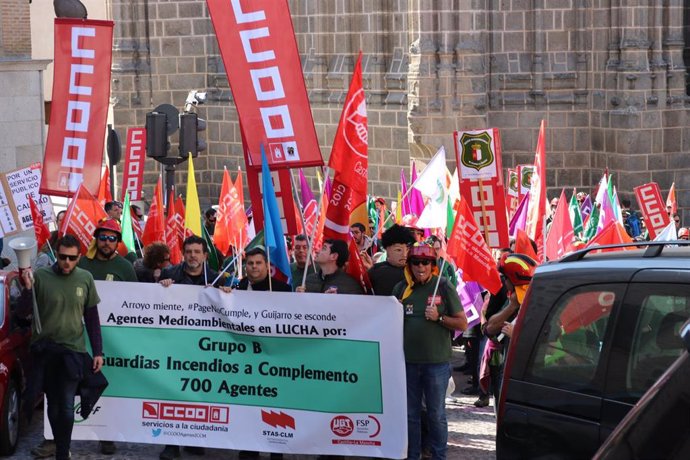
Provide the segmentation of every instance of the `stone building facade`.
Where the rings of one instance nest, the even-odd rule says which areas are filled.
[[[441,144],[453,153],[453,130],[495,127],[501,130],[504,168],[533,161],[540,119],[547,120],[547,161],[550,195],[575,187],[590,192],[607,166],[613,172],[620,195],[630,197],[634,186],[654,180],[665,192],[675,180],[680,204],[690,203],[690,156],[690,132],[686,126],[687,110],[683,0],[404,0],[289,0],[322,153],[327,159],[358,50],[364,53],[363,69],[369,116],[370,192],[390,198],[396,196],[401,168],[408,172],[411,160],[427,161]],[[206,137],[209,148],[195,162],[202,205],[216,201],[224,165],[233,168],[243,163],[237,118],[205,0],[111,0],[112,16],[116,23],[112,87],[116,128],[145,125],[145,114],[161,102],[181,107],[189,89],[208,90],[210,101],[198,111],[208,122]],[[184,184],[184,173],[176,181]]]

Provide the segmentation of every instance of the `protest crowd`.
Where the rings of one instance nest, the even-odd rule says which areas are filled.
[[[629,199],[620,200],[613,172],[606,171],[591,192],[573,190],[569,199],[565,190],[548,201],[546,183],[546,124],[540,126],[534,163],[503,171],[498,128],[454,132],[455,160],[449,162],[443,146],[420,171],[413,162],[409,178],[402,170],[397,200],[371,196],[368,179],[366,99],[364,95],[360,54],[326,169],[317,147],[314,151],[318,191],[314,193],[302,169],[276,166],[276,153],[266,154],[264,145],[248,145],[253,174],[261,173],[260,184],[249,183],[252,207],[245,208],[243,171],[239,171],[234,181],[225,169],[217,203],[208,203],[203,213],[196,188],[193,155],[189,152],[185,199],[157,182],[150,203],[131,204],[132,189],[122,190],[122,201],[115,200],[107,166],[96,186],[90,175],[75,189],[62,194],[70,198],[67,208],[58,213],[50,229],[38,204],[30,198],[31,218],[39,251],[31,267],[19,267],[23,285],[21,315],[32,323],[32,373],[27,400],[46,394],[48,422],[55,440],[45,439],[31,451],[36,458],[68,459],[75,419],[75,395],[80,394],[82,416],[86,417],[106,385],[108,365],[98,308],[101,301],[95,282],[157,283],[167,289],[174,285],[204,286],[226,297],[236,291],[291,292],[294,297],[318,294],[394,297],[400,304],[406,395],[399,395],[399,403],[407,408],[407,458],[443,460],[447,457],[448,425],[445,406],[449,388],[458,385],[463,394],[476,395],[475,407],[498,406],[503,376],[503,364],[514,326],[537,266],[582,248],[639,241],[688,239],[688,228],[682,227],[673,185],[664,209],[659,207],[659,185],[645,184],[634,190],[642,211],[633,210]],[[291,207],[279,206],[271,173],[279,170],[298,173],[299,188],[292,186]],[[204,447],[168,444],[159,452],[160,460],[176,459],[184,452],[202,457]],[[45,169],[40,194],[51,195],[56,174]],[[451,368],[452,347],[464,347],[465,365]],[[103,439],[99,444],[101,454],[116,455],[118,443]],[[238,458],[257,458],[261,453],[242,449]],[[244,94],[234,94],[239,111]],[[282,220],[293,222],[286,234]],[[294,154],[294,145],[283,153]],[[452,174],[447,164],[456,163]]]

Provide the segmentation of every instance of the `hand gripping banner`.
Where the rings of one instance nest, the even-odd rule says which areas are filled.
[[[52,104],[40,194],[72,197],[83,180],[85,188],[93,195],[97,195],[101,173],[107,116],[109,104],[113,21],[55,19],[55,50]]]
[[[306,90],[287,0],[255,0],[251,2],[236,0],[206,0],[230,85],[246,139],[249,151],[247,168],[261,169],[261,144],[265,146],[270,169],[319,166],[323,163]]]

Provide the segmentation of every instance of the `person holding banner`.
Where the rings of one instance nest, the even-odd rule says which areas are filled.
[[[437,256],[433,247],[423,243],[417,243],[409,250],[405,272],[405,279],[394,288],[393,295],[398,298],[404,308],[404,320],[403,345],[406,363],[408,428],[408,459],[419,460],[422,452],[421,430],[422,410],[422,400],[426,402],[429,442],[433,459],[446,459],[448,430],[445,408],[446,391],[451,374],[450,368],[452,331],[459,330],[464,331],[467,327],[467,319],[457,293],[446,279],[440,276],[436,266]]]
[[[265,291],[292,292],[291,286],[273,277],[269,280],[269,268],[267,255],[263,247],[259,245],[246,252],[246,277],[240,281],[238,289],[252,291]]]
[[[55,441],[53,445],[56,460],[70,459],[70,446],[75,413],[74,399],[83,376],[83,365],[87,365],[97,374],[103,366],[103,354],[100,323],[97,306],[100,301],[93,278],[89,272],[78,267],[80,256],[80,242],[73,235],[66,235],[58,240],[55,247],[57,262],[50,267],[43,267],[33,273],[28,269],[21,274],[24,287],[23,300],[32,292],[35,296],[37,313],[33,319],[31,346],[34,374],[29,401],[33,401],[40,391],[44,391],[47,401],[47,415]],[[87,354],[83,326],[87,331],[93,354],[93,359]],[[33,301],[22,301],[26,310],[31,311]]]

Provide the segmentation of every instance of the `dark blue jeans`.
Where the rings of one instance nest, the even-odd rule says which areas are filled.
[[[445,407],[445,396],[451,372],[449,363],[431,364],[420,364],[406,363],[407,395],[408,427],[408,459],[417,460],[421,457],[421,421],[422,401],[425,401],[427,413],[429,442],[433,460],[446,460],[448,429]]]
[[[67,373],[63,360],[54,355],[52,359],[47,359],[45,363],[44,376],[44,388],[47,401],[47,414],[56,444],[56,460],[65,460],[69,458],[69,454],[72,431],[74,423],[74,401],[79,381]]]

